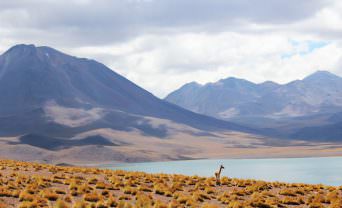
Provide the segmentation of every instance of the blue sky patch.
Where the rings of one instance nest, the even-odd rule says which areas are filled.
[[[289,41],[293,46],[297,46],[302,43],[306,44],[307,46],[307,48],[305,50],[297,51],[286,53],[281,55],[281,59],[287,59],[292,57],[296,55],[300,55],[301,56],[311,53],[315,50],[323,47],[329,44],[329,42],[327,41],[312,41],[312,40],[300,42],[301,41],[290,40]]]

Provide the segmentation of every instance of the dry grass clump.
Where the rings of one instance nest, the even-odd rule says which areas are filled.
[[[78,208],[133,207],[169,208],[188,207],[210,208],[223,207],[234,208],[257,207],[261,208],[292,207],[319,207],[342,208],[342,187],[327,186],[320,184],[312,185],[297,183],[268,182],[249,179],[245,180],[226,177],[221,177],[221,185],[216,185],[214,177],[187,176],[176,174],[149,174],[141,172],[131,172],[119,170],[104,170],[96,168],[66,167],[59,167],[51,165],[7,160],[0,160],[0,207],[39,207]]]
[[[297,192],[296,194],[295,190],[291,189],[283,189],[279,191],[280,196],[281,195],[288,196],[297,196]]]
[[[138,188],[139,191],[148,192],[153,192],[153,188],[147,185],[140,185]]]
[[[152,207],[153,203],[154,205],[153,198],[151,195],[147,195],[143,193],[140,193],[136,195],[136,206],[139,207]]]
[[[59,197],[60,196],[53,191],[51,190],[44,190],[41,195],[45,198],[51,201],[56,201]]]
[[[94,193],[88,193],[84,195],[84,200],[86,201],[93,202],[97,202],[101,199],[99,194],[96,192],[92,192]]]
[[[123,190],[124,194],[136,195],[137,193],[137,189],[135,188],[129,187],[125,187]]]
[[[87,208],[88,206],[88,204],[86,202],[82,201],[76,201],[73,206],[73,208]]]
[[[21,203],[18,205],[18,208],[34,208],[38,207],[38,204],[35,202],[31,202],[25,201]]]
[[[59,199],[56,203],[54,207],[55,208],[69,208],[68,204],[64,201]]]
[[[35,197],[34,195],[26,191],[22,191],[19,196],[19,200],[22,201],[27,201],[31,202],[34,201]]]
[[[103,182],[99,181],[101,182],[97,182],[95,186],[96,189],[105,189],[107,185]]]
[[[304,197],[292,197],[286,196],[286,197],[282,199],[282,203],[288,205],[300,205],[305,203],[304,199],[302,198]]]

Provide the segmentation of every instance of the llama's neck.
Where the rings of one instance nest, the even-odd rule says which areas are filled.
[[[222,169],[222,167],[220,167],[218,173],[220,176]]]

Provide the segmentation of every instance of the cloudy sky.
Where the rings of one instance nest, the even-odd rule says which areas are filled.
[[[47,45],[73,55],[95,59],[99,61],[158,96],[163,97],[187,82],[196,81],[200,83],[212,82],[231,76],[244,78],[258,83],[267,80],[283,83],[296,79],[300,79],[317,70],[327,70],[342,76],[342,1],[336,0],[170,0],[11,0],[9,1],[0,1],[0,54],[17,43],[31,43],[37,45]]]

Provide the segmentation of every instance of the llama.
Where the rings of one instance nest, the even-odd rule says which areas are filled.
[[[222,170],[223,168],[224,170],[224,166],[222,165],[220,165],[219,170],[215,172],[216,182],[217,185],[220,185],[221,184],[220,179],[221,175],[220,177]]]

